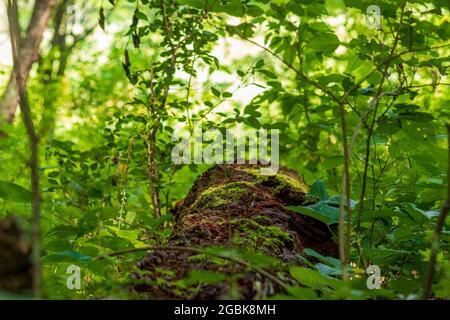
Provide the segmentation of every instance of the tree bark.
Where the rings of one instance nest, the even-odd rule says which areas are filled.
[[[33,199],[32,200],[32,244],[33,282],[32,284],[34,297],[38,299],[41,298],[41,281],[42,277],[41,262],[41,231],[40,227],[41,203],[39,173],[39,139],[36,133],[29,104],[26,81],[22,77],[22,70],[21,51],[20,36],[17,0],[8,0],[7,7],[12,53],[14,66],[13,73],[17,87],[18,103],[20,107],[23,121],[29,139],[30,155],[29,165],[31,173],[31,183]]]
[[[310,248],[326,256],[338,257],[338,248],[329,228],[319,221],[293,212],[285,208],[286,205],[306,205],[318,201],[307,194],[307,187],[296,173],[283,168],[276,176],[263,176],[259,174],[261,167],[254,165],[220,165],[212,168],[197,179],[187,197],[178,203],[173,212],[177,221],[166,246],[156,248],[138,263],[139,271],[132,275],[139,282],[133,287],[135,291],[147,293],[152,299],[260,299],[282,292],[293,283],[288,272],[275,269],[271,266],[255,266],[251,259],[228,254],[223,257],[218,254],[204,254],[197,248],[221,248],[263,254],[281,262],[291,265],[304,265],[299,257],[305,248]],[[183,279],[188,278],[193,271],[207,272],[224,275],[225,279],[214,283],[200,282],[183,284]]]
[[[31,19],[27,29],[25,38],[21,39],[20,52],[21,69],[19,71],[21,77],[26,85],[31,67],[38,58],[38,52],[42,39],[53,9],[56,3],[56,0],[36,0],[35,2]],[[17,86],[15,77],[12,72],[7,86],[0,102],[0,125],[13,122],[18,103]]]

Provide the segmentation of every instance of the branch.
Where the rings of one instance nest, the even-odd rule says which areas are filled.
[[[418,88],[432,86],[432,87],[441,86],[439,85],[444,86],[450,86],[450,83],[441,83],[437,82],[439,83],[433,83],[418,85],[411,85],[407,87],[408,89],[413,88]]]
[[[399,57],[406,54],[410,53],[426,51],[429,51],[446,47],[450,47],[450,44],[443,44],[445,45],[440,45],[438,46],[421,48],[408,50],[403,51],[386,59],[386,60],[382,62],[378,65],[370,72],[357,82],[355,85],[345,92],[342,98],[342,101],[345,101],[348,96],[351,92],[355,90],[366,80],[376,72],[381,70],[382,67],[390,63]]]
[[[423,299],[429,299],[431,295],[432,284],[433,280],[434,270],[435,272],[436,259],[440,244],[440,236],[446,219],[449,213],[450,209],[450,124],[447,124],[448,142],[448,186],[447,199],[444,203],[441,209],[436,226],[434,233],[431,247],[431,251],[430,260],[427,269],[425,277],[425,281]]]
[[[286,61],[274,52],[268,48],[250,39],[241,37],[241,39],[242,39],[262,49],[273,56],[285,65],[290,69],[294,71],[297,75],[307,82],[313,86],[317,88],[326,94],[336,102],[340,105],[344,104],[343,103],[339,97],[325,87],[323,86],[319,83],[313,80],[307,76],[302,72],[295,67],[293,65]]]
[[[276,283],[281,287],[286,290],[288,289],[288,286],[279,279],[263,269],[257,266],[251,264],[244,260],[234,257],[211,252],[200,248],[191,247],[175,246],[146,246],[148,247],[126,249],[110,253],[106,255],[96,257],[96,261],[102,259],[106,257],[112,257],[121,255],[129,253],[133,253],[145,251],[183,251],[196,253],[201,254],[206,254],[234,262],[235,263],[240,264],[253,270],[266,277]]]
[[[32,226],[32,241],[33,281],[33,291],[35,299],[41,298],[41,277],[42,279],[40,257],[41,253],[40,234],[40,207],[41,203],[39,183],[38,160],[38,139],[33,122],[27,94],[26,80],[23,76],[21,66],[20,30],[17,29],[18,13],[17,0],[8,0],[7,6],[10,36],[14,66],[13,73],[17,84],[18,100],[24,124],[29,138],[31,155],[29,165],[31,170],[32,200],[32,213],[33,217]]]
[[[170,71],[171,73],[167,76],[169,77],[168,82],[164,89],[164,93],[162,98],[161,105],[162,109],[165,109],[170,87],[170,83],[176,70],[177,51],[177,47],[175,45],[172,40],[172,32],[170,22],[166,10],[166,6],[162,0],[160,2],[160,8],[163,19],[163,27],[171,52],[171,60]]]
[[[357,227],[359,230],[362,213],[364,209],[364,204],[366,188],[367,171],[368,167],[367,166],[370,156],[370,142],[375,124],[379,103],[382,97],[386,95],[396,97],[403,91],[383,92],[382,93],[383,87],[390,64],[390,62],[385,65],[383,72],[382,73],[382,77],[374,97],[368,102],[368,109],[360,119],[354,131],[350,147],[350,153],[352,153],[356,140],[363,123],[365,122],[367,116],[373,111],[374,113],[372,122],[368,134],[366,145],[366,154],[363,180],[362,183],[362,189],[360,195],[360,200],[357,221]],[[389,56],[392,57],[395,55],[395,51],[397,47],[400,36],[399,30],[395,35],[394,40]],[[403,22],[404,11],[406,5],[403,5],[401,9],[399,28]],[[392,29],[390,30],[394,33]]]

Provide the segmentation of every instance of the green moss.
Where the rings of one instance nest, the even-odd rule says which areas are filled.
[[[179,233],[188,233],[194,236],[202,239],[210,237],[214,234],[221,233],[223,228],[223,225],[225,221],[224,218],[217,216],[207,216],[199,215],[195,213],[191,213],[183,216],[179,224]]]
[[[225,184],[210,188],[202,192],[198,197],[194,204],[192,205],[191,210],[200,209],[214,209],[223,208],[245,199],[252,199],[254,196],[254,191],[253,193],[254,185],[249,182],[232,182],[234,183]]]
[[[262,216],[256,216],[250,219],[234,219],[230,221],[230,223],[238,226],[241,234],[233,240],[235,244],[244,246],[249,249],[258,249],[265,248],[273,250],[277,250],[284,247],[288,244],[294,242],[292,235],[284,231],[277,226],[270,225],[266,226],[261,223],[271,223],[270,217]]]
[[[277,194],[282,191],[287,189],[291,190],[295,192],[304,193],[308,193],[308,187],[302,182],[287,175],[280,173],[273,175],[261,175],[259,169],[242,169],[244,171],[251,174],[256,177],[257,183],[265,186],[269,186],[269,188],[273,193]]]

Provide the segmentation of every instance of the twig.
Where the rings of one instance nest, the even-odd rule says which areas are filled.
[[[384,96],[391,96],[395,97],[399,95],[402,91],[382,92],[383,87],[390,64],[390,60],[388,59],[389,62],[386,64],[382,73],[382,77],[379,85],[375,95],[369,102],[369,107],[365,114],[361,117],[352,137],[352,142],[350,151],[351,153],[363,122],[365,121],[367,116],[373,111],[374,112],[372,122],[370,127],[368,131],[368,137],[366,143],[366,154],[363,179],[357,220],[357,230],[360,226],[361,217],[364,209],[364,204],[366,188],[367,174],[368,168],[367,164],[369,160],[370,156],[370,142],[376,121],[376,117],[380,100]],[[391,49],[389,56],[393,57],[399,40],[400,32],[398,31],[395,35],[394,42]],[[400,27],[403,21],[405,5],[403,5],[401,9],[400,21],[399,23]],[[393,30],[390,31],[394,34]]]
[[[450,42],[449,44],[447,44],[431,47],[420,48],[408,50],[403,51],[399,53],[388,58],[376,66],[372,71],[367,74],[356,83],[355,84],[355,85],[345,92],[342,98],[343,101],[347,98],[349,94],[355,90],[365,81],[376,72],[381,70],[381,68],[387,64],[389,64],[396,59],[406,54],[417,52],[428,51],[448,47],[450,46]]]
[[[336,95],[331,91],[319,83],[313,80],[307,76],[302,72],[295,67],[290,63],[286,61],[274,52],[268,48],[250,39],[240,37],[244,40],[262,49],[268,53],[273,56],[285,65],[290,69],[294,71],[298,76],[313,86],[317,88],[326,94],[336,102],[340,105],[343,104],[342,100]]]
[[[342,132],[343,147],[344,151],[344,166],[342,182],[342,186],[340,194],[339,209],[339,254],[341,262],[341,269],[342,279],[345,280],[348,278],[347,269],[347,262],[348,246],[344,234],[344,220],[345,208],[347,212],[347,232],[349,235],[350,225],[350,217],[351,213],[350,200],[350,182],[349,167],[350,155],[348,146],[347,135],[347,131],[345,117],[345,107],[342,105],[340,105],[340,120]]]

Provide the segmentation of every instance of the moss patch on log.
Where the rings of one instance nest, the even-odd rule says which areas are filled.
[[[255,193],[255,187],[253,183],[245,181],[241,182],[235,182],[224,184],[214,187],[210,187],[199,194],[198,198],[191,208],[191,212],[200,209],[217,209],[222,208],[236,204],[245,200],[246,202],[250,201],[257,200],[257,193]]]
[[[304,204],[307,202],[315,202],[315,199],[307,195],[308,188],[301,177],[293,177],[293,173],[285,169],[274,175],[261,175],[260,170],[252,168],[243,168],[242,170],[254,176],[258,185],[266,188],[286,204],[297,204],[299,203]]]
[[[288,231],[284,231],[278,226],[270,225],[271,221],[269,217],[265,216],[255,216],[248,219],[242,218],[232,219],[230,223],[236,226],[238,230],[235,234],[233,241],[233,244],[247,249],[260,250],[263,248],[270,250],[277,250],[281,247],[290,247],[294,246],[294,237]]]

